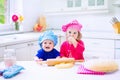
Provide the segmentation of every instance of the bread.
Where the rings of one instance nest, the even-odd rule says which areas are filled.
[[[93,61],[88,61],[84,63],[84,67],[90,70],[102,72],[113,72],[117,70],[118,70],[118,64],[113,60],[91,60]]]
[[[46,64],[49,66],[53,66],[57,64],[64,63],[70,63],[70,62],[74,63],[75,62],[74,58],[60,58],[56,59],[47,59]]]
[[[71,63],[64,63],[56,64],[55,67],[59,69],[70,68],[74,66],[74,63],[70,62]]]

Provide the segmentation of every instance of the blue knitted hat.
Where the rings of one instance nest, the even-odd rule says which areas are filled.
[[[53,41],[55,47],[58,41],[58,39],[57,35],[56,35],[51,31],[45,31],[41,36],[40,34],[39,40],[39,44],[41,48],[43,46],[41,45],[43,41],[48,39],[49,40]]]

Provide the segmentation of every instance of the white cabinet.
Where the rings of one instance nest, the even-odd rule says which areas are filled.
[[[0,61],[4,60],[3,59],[4,51],[5,47],[0,47]]]
[[[83,38],[83,39],[85,46],[85,50],[84,55],[86,59],[91,59],[95,58],[100,59],[100,58],[109,59],[114,59],[114,40],[104,39],[89,38]]]
[[[115,40],[115,59],[120,59],[120,40]]]
[[[58,43],[56,47],[55,48],[59,50],[60,50],[60,47],[63,42],[63,41],[67,40],[65,38],[65,36],[58,35]]]
[[[66,40],[65,36],[64,36],[60,34],[56,35],[58,36],[58,42],[56,46],[55,47],[59,52],[60,48],[60,47],[64,40],[65,41]]]
[[[108,0],[87,0],[86,2],[83,0],[81,0],[85,3],[82,5],[86,5],[87,6],[83,8],[88,9],[90,9],[88,10],[92,9],[95,10],[93,9],[97,10],[99,9],[100,10],[108,10]]]
[[[6,48],[10,48],[15,49],[16,53],[17,60],[33,60],[33,58],[39,48],[38,42],[36,41],[32,41],[34,42],[30,42],[18,44],[7,46],[6,47]]]
[[[108,12],[108,0],[52,0],[51,2],[55,2],[54,3],[54,5],[48,6],[48,5],[50,2],[48,1],[44,1],[44,6],[46,14],[50,15],[63,14],[82,14],[87,13],[87,14],[92,12],[93,13]]]
[[[103,9],[103,10],[108,8],[107,4],[108,6],[108,0],[67,0],[67,7],[68,9],[77,10],[90,10],[95,9],[93,10]]]
[[[30,45],[30,52],[31,56],[30,54],[30,60],[33,60],[34,56],[38,53],[37,52],[40,48],[39,43],[38,45],[38,41],[34,41],[36,42],[31,42]]]
[[[85,38],[83,37],[82,39],[84,43],[85,47],[84,55],[85,59],[114,59],[115,57],[115,47],[114,44],[115,46],[114,39],[109,39],[95,38]],[[60,45],[59,43],[60,46],[63,42],[64,41],[66,40],[65,36],[59,36],[60,40],[59,38]]]

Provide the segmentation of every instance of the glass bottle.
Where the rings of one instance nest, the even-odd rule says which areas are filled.
[[[15,63],[16,65],[16,54],[14,49],[5,49],[4,58],[5,67],[9,67],[14,65]]]

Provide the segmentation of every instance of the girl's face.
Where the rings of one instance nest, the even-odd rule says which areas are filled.
[[[76,29],[72,28],[68,28],[66,32],[67,38],[70,37],[74,37],[74,39],[77,39],[78,35],[78,31]]]
[[[42,43],[42,47],[46,52],[50,52],[52,49],[53,51],[54,45],[53,41],[49,40],[44,40]]]

